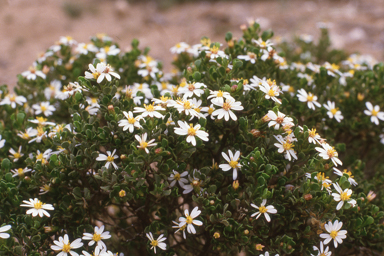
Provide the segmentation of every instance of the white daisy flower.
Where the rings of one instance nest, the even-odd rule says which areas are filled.
[[[288,92],[292,97],[295,95],[295,90],[293,86],[289,85],[285,85],[284,83],[280,83],[282,91],[284,92]]]
[[[17,152],[12,148],[9,149],[9,153],[10,153],[12,154],[8,156],[12,159],[13,159],[13,162],[17,162],[20,158],[24,156],[25,155],[21,153],[22,146],[19,146],[19,148]]]
[[[210,116],[212,120],[215,120],[215,118],[212,114],[215,110],[215,108],[213,104],[212,104],[208,107],[203,107],[201,108],[201,112],[207,112],[203,114],[205,117],[205,118],[209,116]]]
[[[318,172],[316,176],[313,178],[319,182],[321,182],[322,186],[321,190],[323,190],[323,188],[327,188],[326,189],[329,194],[331,193],[331,189],[330,187],[332,183],[332,182],[327,175],[326,177],[324,172]],[[307,173],[305,174],[308,179],[311,179],[311,173]]]
[[[201,128],[200,124],[196,124],[194,127],[192,124],[188,125],[188,122],[178,120],[178,124],[180,127],[175,127],[174,130],[175,133],[183,136],[188,135],[187,139],[186,140],[187,143],[191,143],[194,146],[196,146],[196,136],[202,140],[205,141],[209,141],[208,136],[210,135],[206,132],[199,129]]]
[[[174,221],[171,221],[176,225],[171,227],[173,228],[177,228],[178,229],[174,232],[176,233],[180,231],[182,231],[183,235],[183,238],[186,239],[186,233],[185,231],[187,227],[187,224],[183,225],[185,226],[180,227],[178,222]]]
[[[110,151],[107,151],[107,155],[99,153],[98,158],[97,156],[96,161],[106,161],[105,166],[108,169],[111,164],[112,164],[117,171],[118,167],[114,161],[116,159],[120,157],[117,155],[115,155],[116,149],[113,150],[112,155]]]
[[[83,255],[80,256],[101,256],[108,255],[106,251],[106,249],[101,250],[99,247],[95,247],[95,249],[93,253],[91,254],[85,251],[82,251]]]
[[[59,93],[56,94],[55,98],[62,100],[64,100],[68,98],[74,94],[76,92],[88,91],[88,90],[84,88],[77,82],[69,82],[69,84],[63,87],[63,90]]]
[[[153,118],[154,117],[159,118],[163,118],[163,115],[156,111],[165,111],[165,109],[163,107],[159,106],[154,106],[154,104],[152,104],[148,105],[144,104],[144,108],[140,107],[135,107],[133,113],[142,113],[141,116],[144,117],[148,116]]]
[[[348,181],[349,181],[351,185],[356,186],[359,184],[355,181],[354,177],[351,172],[346,169],[345,168],[343,172],[342,172],[336,168],[334,167],[333,166],[334,172],[335,174],[339,176],[343,176],[343,174],[347,174],[348,176]]]
[[[338,193],[332,193],[332,197],[333,196],[335,201],[338,202],[339,202],[336,208],[336,210],[340,210],[344,204],[344,202],[350,203],[353,208],[356,204],[356,200],[350,198],[352,194],[352,190],[350,189],[346,189],[343,191],[338,183],[334,183],[333,185],[335,189],[336,189]]]
[[[6,140],[4,139],[2,139],[2,135],[0,135],[0,148],[3,148],[5,144]]]
[[[170,52],[173,54],[179,54],[183,52],[185,52],[190,48],[189,44],[188,44],[184,42],[179,42],[181,43],[178,43],[174,46],[171,48],[170,47]]]
[[[25,169],[21,168],[20,168],[12,170],[10,171],[13,173],[12,177],[16,177],[17,176],[21,177],[24,176],[25,173],[33,171],[31,170],[33,169],[29,169],[28,167],[23,168]]]
[[[106,67],[103,70],[103,71],[98,78],[97,81],[101,80],[102,81],[103,81],[105,77],[105,79],[110,82],[112,79],[111,75],[118,79],[120,79],[120,75],[114,71],[113,72],[113,68],[109,65],[105,65],[105,63],[98,63],[103,65]],[[98,83],[100,83],[99,81]]]
[[[318,248],[315,246],[313,246],[313,250],[318,251],[318,254],[316,256],[331,256],[332,254],[333,253],[329,251],[329,247],[328,245],[324,251],[324,245],[322,241],[320,243],[320,247]],[[311,254],[311,256],[315,256],[316,255]]]
[[[267,252],[269,251],[265,252],[265,254],[261,254],[258,256],[270,256],[269,252]],[[277,256],[279,256],[279,254],[274,255]]]
[[[379,119],[383,121],[384,121],[384,112],[380,112],[380,108],[377,104],[374,108],[373,106],[370,102],[366,102],[365,104],[368,110],[364,110],[364,113],[369,116],[371,116],[370,120],[372,121],[370,122],[377,124],[375,125],[379,125]]]
[[[142,69],[138,70],[138,75],[145,77],[150,76],[152,79],[157,80],[156,74],[157,76],[157,74],[161,75],[162,73],[162,71],[161,71],[156,67],[147,66],[145,69]]]
[[[250,80],[251,83],[250,83],[249,87],[253,89],[255,89],[261,85],[263,80],[254,75]]]
[[[229,92],[224,92],[220,90],[218,91],[210,91],[210,95],[206,98],[209,99],[211,99],[211,102],[224,103],[224,99],[233,99]]]
[[[142,117],[143,116],[140,116],[134,117],[132,112],[130,110],[128,113],[125,111],[123,111],[123,113],[126,118],[127,119],[123,119],[118,122],[120,127],[123,127],[123,131],[129,130],[130,134],[134,132],[134,127],[139,128],[139,129],[142,128],[139,121]]]
[[[199,174],[199,171],[194,170],[193,175],[193,177],[189,175],[189,184],[183,184],[185,185],[181,187],[184,189],[183,194],[187,194],[193,191],[193,190],[197,193],[202,191],[203,190],[202,187],[203,181],[196,177],[195,174],[197,171]]]
[[[6,225],[1,227],[0,228],[0,238],[5,239],[9,238],[11,236],[7,233],[3,233],[10,230],[11,229],[11,225]]]
[[[228,56],[224,53],[225,52],[218,49],[220,48],[215,45],[214,45],[208,50],[204,52],[206,52],[206,56],[210,58],[212,60],[214,60],[219,57],[224,58],[228,58]]]
[[[278,148],[278,152],[281,153],[285,152],[285,158],[289,160],[290,161],[292,160],[292,156],[296,161],[298,159],[295,152],[293,148],[294,146],[291,142],[291,141],[286,140],[280,135],[276,136],[275,134],[274,136],[278,141],[280,143],[278,143],[273,144]]]
[[[74,250],[73,252],[72,249],[76,249],[82,247],[83,245],[82,241],[81,243],[81,238],[79,238],[75,240],[71,243],[69,241],[68,235],[66,234],[65,233],[64,238],[60,236],[58,241],[56,240],[54,240],[54,244],[56,245],[51,245],[51,249],[55,251],[60,251],[60,253],[56,256],[68,256],[68,252],[71,256],[78,256],[78,252],[77,254]]]
[[[36,143],[41,143],[42,140],[47,137],[47,131],[43,131],[45,130],[43,128],[39,126],[37,129],[37,132],[36,137],[28,141],[30,142],[27,143],[38,142]]]
[[[230,118],[235,121],[237,120],[237,116],[231,111],[234,110],[239,111],[244,109],[243,105],[242,107],[240,101],[235,101],[235,99],[231,98],[229,99],[225,99],[227,100],[223,103],[214,101],[213,104],[218,106],[222,108],[220,109],[215,110],[212,114],[212,116],[217,116],[218,119],[222,119],[224,116],[224,118],[227,122],[229,119]]]
[[[47,118],[41,117],[36,117],[36,119],[32,120],[28,120],[29,122],[37,124],[40,126],[44,126],[49,125],[53,126],[56,125],[55,123],[51,122],[47,122]]]
[[[46,102],[42,102],[39,104],[34,104],[33,103],[32,108],[35,109],[35,115],[39,115],[39,114],[43,113],[45,117],[52,115],[55,110],[56,112],[56,108],[53,106],[47,101]]]
[[[321,104],[317,102],[317,96],[316,96],[311,93],[307,93],[304,89],[301,89],[296,92],[298,92],[297,96],[299,100],[299,101],[303,102],[307,102],[308,109],[309,108],[315,110],[315,104],[317,107],[321,107]]]
[[[270,205],[266,207],[265,206],[265,205],[267,201],[268,200],[264,199],[263,200],[260,206],[260,207],[252,203],[251,206],[254,208],[258,209],[258,211],[252,214],[251,217],[255,217],[255,215],[257,220],[261,215],[262,214],[264,214],[264,216],[269,223],[271,220],[269,214],[276,214],[277,212],[277,210],[273,207],[275,206]]]
[[[163,234],[162,234],[155,240],[151,232],[145,234],[150,241],[151,246],[151,249],[154,249],[155,254],[156,252],[156,247],[158,247],[163,250],[166,250],[166,243],[162,242],[166,240],[166,236],[165,238]]]
[[[343,224],[343,223],[336,220],[333,224],[330,220],[327,225],[326,223],[324,226],[326,230],[329,234],[326,233],[320,234],[320,237],[325,239],[324,242],[325,246],[326,245],[333,239],[334,243],[334,247],[337,248],[338,246],[339,243],[340,245],[343,241],[341,240],[346,238],[347,231],[345,230],[340,230]]]
[[[23,203],[25,203],[20,205],[20,206],[25,207],[29,207],[32,209],[27,210],[26,214],[32,214],[33,217],[37,216],[38,214],[41,218],[44,215],[48,217],[50,217],[50,214],[45,210],[54,210],[54,208],[51,204],[47,204],[43,203],[39,200],[36,198],[32,199],[29,199],[29,201],[23,200]]]
[[[314,128],[312,129],[308,129],[308,141],[309,143],[313,143],[314,144],[319,143],[319,141],[321,138],[319,134],[317,132],[316,134],[316,129]]]
[[[117,45],[114,45],[110,46],[106,46],[100,49],[100,52],[96,54],[96,57],[102,60],[106,60],[107,56],[114,56],[120,53],[120,49],[115,46]]]
[[[196,230],[194,226],[194,225],[201,226],[203,225],[203,222],[198,220],[193,220],[200,215],[201,211],[197,209],[199,208],[196,206],[192,211],[190,215],[188,210],[187,208],[184,212],[185,217],[180,217],[179,220],[179,228],[181,228],[185,225],[187,225],[187,229],[188,233],[196,234]]]
[[[53,98],[55,98],[56,95],[61,92],[61,89],[62,85],[60,80],[54,80],[50,82],[49,86],[44,89],[44,94],[47,100],[49,100]]]
[[[241,167],[241,165],[239,163],[240,155],[240,151],[236,151],[236,152],[234,155],[231,150],[228,150],[228,156],[226,153],[222,152],[222,155],[224,159],[229,163],[225,164],[220,164],[219,166],[223,171],[227,171],[231,169],[233,169],[233,180],[236,180],[237,178],[237,172]]]
[[[102,240],[111,238],[111,236],[109,233],[109,231],[103,232],[104,230],[104,226],[103,224],[100,228],[96,226],[95,226],[93,234],[89,233],[83,233],[83,235],[82,239],[85,240],[92,240],[87,244],[90,246],[94,245],[96,242],[97,244],[96,248],[105,249],[107,248],[105,244]]]
[[[337,110],[339,109],[335,107],[335,102],[328,101],[327,104],[323,104],[323,105],[328,111],[327,113],[330,119],[334,118],[339,122],[343,119],[344,119],[343,115],[342,115],[341,111]]]
[[[87,55],[89,51],[94,53],[98,51],[98,48],[92,43],[79,43],[75,49],[75,52],[83,55]]]
[[[186,116],[191,116],[191,119],[195,117],[201,118],[199,117],[201,117],[205,118],[206,117],[195,110],[196,106],[194,105],[194,101],[190,99],[185,99],[181,100],[177,100],[168,104],[168,106],[176,108],[180,114],[181,113],[184,112]]]
[[[27,101],[27,99],[23,96],[18,96],[12,93],[13,94],[10,94],[6,95],[4,99],[0,102],[0,105],[11,105],[12,108],[16,108],[17,105],[16,104],[23,106]]]
[[[152,143],[156,140],[155,139],[149,140],[151,141],[146,142],[147,137],[147,133],[143,133],[141,137],[139,135],[135,135],[136,140],[141,144],[137,146],[137,148],[145,150],[145,151],[148,155],[149,152],[148,147],[152,147],[157,145],[157,143]]]
[[[243,60],[251,62],[253,64],[255,64],[257,59],[257,55],[255,53],[251,52],[247,52],[247,55],[240,55],[236,57],[239,59],[243,59]]]
[[[271,99],[277,103],[279,104],[281,103],[279,99],[276,97],[280,95],[280,90],[279,86],[276,85],[275,81],[272,81],[268,79],[267,81],[261,80],[260,79],[261,84],[259,84],[259,89],[265,93],[265,98],[267,99]]]
[[[264,42],[262,38],[257,39],[259,40],[252,39],[252,42],[258,45],[260,48],[265,49],[271,50],[272,48],[273,43],[269,40],[265,41]]]
[[[322,145],[321,143],[322,148],[318,147],[314,148],[320,153],[319,156],[326,160],[331,159],[335,166],[340,165],[342,165],[342,163],[340,159],[338,158],[338,154],[336,150],[331,146],[327,143],[323,143]]]
[[[269,112],[268,110],[268,116],[270,119],[269,123],[268,124],[269,127],[274,126],[274,127],[277,131],[280,127],[280,125],[283,126],[289,125],[290,126],[294,126],[293,119],[290,117],[286,117],[286,115],[282,113],[279,110],[277,116],[275,112],[270,110]]]
[[[152,99],[153,97],[151,90],[151,89],[147,83],[133,83],[133,85],[130,85],[129,88],[132,92],[132,95],[137,95],[137,91],[138,93],[139,91],[145,94],[145,97],[148,99]],[[127,91],[124,91],[124,93],[127,93]]]
[[[59,40],[59,43],[67,46],[72,46],[77,44],[77,42],[70,36],[61,36]]]
[[[22,76],[29,80],[36,80],[36,79],[38,76],[45,80],[46,76],[42,71],[36,69],[36,65],[34,65],[30,67],[29,70],[25,71],[21,73]]]
[[[204,95],[204,88],[208,87],[204,84],[199,82],[196,83],[192,82],[194,83],[189,82],[186,86],[180,88],[179,91],[179,92],[184,94],[182,98],[186,99],[195,95],[198,97],[200,97],[203,93]]]
[[[180,174],[180,173],[174,170],[171,171],[173,172],[168,179],[170,182],[171,180],[170,187],[173,187],[177,181],[182,188],[185,184],[186,183],[188,183],[188,180],[186,178],[182,178],[188,175],[188,174],[187,170]]]
[[[150,56],[149,56],[142,55],[137,58],[141,61],[141,64],[137,67],[142,68],[144,68],[149,66],[150,67],[156,67],[158,64],[159,63]]]
[[[106,68],[106,67],[105,63],[99,62],[101,63],[97,63],[96,68],[91,64],[88,65],[89,69],[92,73],[85,71],[85,78],[88,79],[95,80],[98,82],[96,83],[101,83],[104,78],[105,77],[100,77],[100,76],[104,71]]]

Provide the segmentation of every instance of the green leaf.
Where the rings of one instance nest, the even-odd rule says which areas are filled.
[[[199,82],[201,79],[201,73],[197,71],[193,74],[194,81],[195,80],[197,82]]]
[[[9,171],[11,169],[12,165],[12,164],[8,158],[4,158],[6,159],[3,159],[1,165],[2,169],[6,169],[4,170]]]

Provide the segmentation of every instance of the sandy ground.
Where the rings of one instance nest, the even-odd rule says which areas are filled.
[[[79,42],[87,42],[91,36],[97,33],[106,33],[115,39],[123,49],[128,48],[133,37],[139,39],[142,47],[150,45],[152,57],[163,60],[167,69],[172,59],[168,49],[181,40],[191,44],[198,42],[202,36],[208,36],[215,41],[224,42],[225,32],[232,31],[238,38],[241,34],[239,26],[247,22],[247,18],[258,19],[263,29],[274,29],[275,35],[288,38],[303,33],[319,36],[319,31],[315,25],[319,22],[327,22],[330,26],[330,33],[335,47],[344,48],[351,52],[357,51],[372,54],[379,60],[383,60],[384,46],[384,0],[356,0],[352,1],[332,0],[302,1],[297,0],[231,1],[219,2],[201,1],[185,4],[175,4],[169,5],[167,1],[151,1],[132,3],[122,0],[86,0],[82,1],[58,0],[0,0],[0,84],[16,85],[16,75],[27,69],[37,57],[38,54],[44,51],[62,36],[72,36]]]

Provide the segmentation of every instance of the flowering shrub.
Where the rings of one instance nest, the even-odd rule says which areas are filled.
[[[171,74],[163,73],[161,63],[150,57],[148,47],[143,51],[138,48],[138,41],[133,39],[131,51],[122,53],[118,45],[105,35],[94,36],[90,43],[78,43],[69,37],[63,37],[36,61],[29,70],[18,76],[19,82],[14,94],[3,85],[0,106],[2,112],[1,135],[1,219],[4,224],[0,229],[1,251],[8,255],[113,255],[118,251],[126,254],[203,255],[235,254],[240,251],[253,255],[349,255],[365,251],[374,253],[383,249],[383,212],[372,202],[375,194],[367,192],[374,186],[378,194],[382,192],[376,182],[363,179],[364,164],[355,158],[361,154],[357,147],[365,143],[366,136],[374,136],[368,130],[380,122],[383,113],[369,102],[359,113],[354,109],[365,104],[354,97],[360,88],[376,88],[380,84],[382,65],[357,64],[350,60],[354,72],[342,72],[333,64],[301,64],[294,61],[299,57],[287,50],[287,59],[275,51],[298,47],[286,43],[276,48],[270,40],[272,32],[261,32],[256,22],[244,29],[243,38],[233,39],[231,33],[226,34],[226,47],[205,37],[196,45],[181,43],[170,49],[176,56],[174,64],[178,71]],[[325,30],[318,46],[309,43],[305,57],[309,59],[318,51],[317,61],[332,55],[332,61],[340,61],[343,53],[328,54],[323,48],[327,39]],[[374,155],[380,150],[371,143],[361,158]],[[354,139],[343,135],[361,130],[367,131]],[[372,102],[378,104],[377,96],[371,92]],[[364,87],[357,81],[365,81]]]

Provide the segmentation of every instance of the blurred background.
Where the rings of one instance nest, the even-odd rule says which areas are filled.
[[[12,87],[17,83],[16,75],[26,70],[38,56],[42,52],[59,40],[59,36],[71,36],[78,42],[88,42],[90,37],[99,33],[105,33],[112,37],[120,46],[122,50],[128,49],[133,38],[139,39],[141,48],[149,46],[151,56],[164,62],[165,71],[169,71],[173,55],[168,50],[181,40],[190,44],[198,43],[202,36],[208,36],[213,41],[224,42],[225,32],[231,31],[236,38],[241,35],[240,26],[253,19],[258,21],[263,29],[272,29],[275,33],[275,40],[289,39],[302,34],[310,34],[316,39],[319,35],[318,22],[325,23],[329,28],[331,39],[334,47],[344,49],[351,53],[371,54],[381,62],[384,56],[384,0],[253,0],[243,1],[153,0],[50,0],[0,0],[0,84],[7,84]]]

